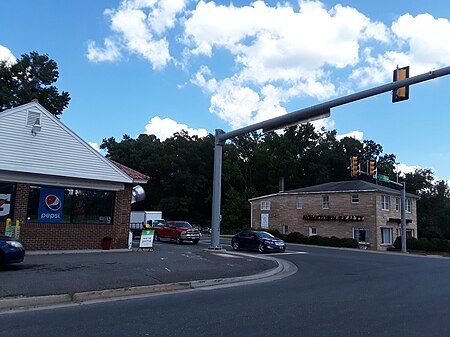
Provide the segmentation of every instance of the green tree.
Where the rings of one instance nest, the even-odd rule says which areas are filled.
[[[69,93],[64,91],[60,94],[56,86],[53,85],[57,80],[59,76],[58,67],[55,61],[50,59],[48,55],[41,55],[36,52],[32,52],[29,54],[23,54],[17,62],[10,66],[4,61],[0,61],[0,111],[12,108],[29,102],[35,99],[51,113],[56,116],[61,115],[64,109],[68,106],[70,99]]]

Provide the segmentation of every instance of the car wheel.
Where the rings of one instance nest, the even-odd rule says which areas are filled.
[[[235,251],[236,249],[236,251],[240,249],[238,242],[234,241],[236,242],[233,242],[232,246]]]
[[[177,235],[175,239],[176,244],[179,244],[179,246],[182,242],[181,236],[179,235]]]
[[[259,244],[258,249],[258,250],[260,253],[264,253],[265,252],[265,248],[263,244]]]
[[[199,240],[200,239],[195,239],[191,242],[193,242],[193,244],[198,244]]]

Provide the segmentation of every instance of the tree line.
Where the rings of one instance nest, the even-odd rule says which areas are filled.
[[[360,141],[349,137],[338,139],[336,131],[316,130],[310,123],[286,129],[282,133],[270,132],[266,134],[255,132],[235,138],[225,144],[223,151],[222,197],[221,213],[222,217],[221,227],[224,232],[232,232],[250,225],[250,206],[248,199],[258,196],[279,192],[279,178],[284,178],[285,190],[299,188],[332,181],[350,180],[350,158],[355,155],[359,158],[363,171],[370,160],[377,160],[378,173],[395,178],[396,155],[384,154],[382,146],[371,140]],[[211,215],[214,138],[211,134],[202,138],[191,136],[182,131],[163,141],[152,135],[142,134],[135,139],[125,135],[118,143],[113,137],[103,140],[101,148],[107,151],[107,157],[148,175],[150,180],[144,187],[147,197],[144,201],[133,205],[136,210],[162,210],[166,219],[183,219],[203,225],[210,225]],[[37,99],[49,112],[59,117],[70,102],[70,94],[64,91],[60,93],[54,84],[59,76],[57,63],[46,55],[32,52],[24,55],[12,64],[0,60],[0,112]],[[419,195],[417,206],[419,237],[450,239],[450,189],[445,181],[435,181],[431,169],[418,169],[413,172],[402,175],[400,179],[406,182],[407,191]],[[362,174],[361,179],[372,179]]]
[[[285,129],[283,133],[270,132],[265,134],[256,132],[235,138],[225,144],[223,151],[221,226],[223,232],[232,232],[250,225],[250,206],[248,199],[258,196],[279,192],[279,179],[284,178],[284,189],[289,190],[332,181],[350,180],[350,157],[358,156],[361,168],[364,172],[370,160],[376,160],[378,173],[388,176],[394,181],[396,174],[396,156],[392,154],[385,154],[381,145],[371,140],[360,141],[349,137],[339,139],[335,130],[316,130],[312,124],[308,123]],[[107,157],[146,174],[150,177],[145,189],[147,194],[147,199],[132,206],[137,210],[161,210],[167,219],[183,219],[203,225],[211,225],[211,208],[214,138],[211,134],[203,138],[188,135],[185,131],[173,135],[164,141],[160,141],[156,136],[143,134],[133,139],[126,134],[119,143],[114,138],[104,139],[101,148],[107,151]],[[434,182],[433,173],[430,169],[417,169],[413,173],[402,174],[399,179],[406,182],[407,192],[418,194],[420,198],[417,203],[419,237],[437,237],[450,239],[450,190],[445,181]],[[363,174],[357,178],[373,182],[373,178]]]

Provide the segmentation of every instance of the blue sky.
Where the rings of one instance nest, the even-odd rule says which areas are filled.
[[[411,76],[450,65],[450,3],[444,0],[426,1],[349,0],[345,1],[222,1],[154,0],[104,1],[17,0],[0,2],[0,58],[13,61],[21,55],[33,51],[48,55],[57,62],[60,73],[58,88],[69,92],[72,100],[60,120],[94,146],[100,144],[104,138],[115,137],[119,142],[125,133],[134,138],[143,133],[152,133],[163,139],[182,129],[202,136],[219,128],[228,131],[310,106],[325,101],[390,82],[395,66],[410,66]],[[403,171],[418,167],[432,169],[438,179],[450,180],[450,75],[442,78],[411,86],[409,101],[392,104],[388,93],[332,109],[330,118],[316,122],[316,126],[337,130],[338,135],[352,135],[359,139],[370,139],[382,145],[385,153],[395,153]]]

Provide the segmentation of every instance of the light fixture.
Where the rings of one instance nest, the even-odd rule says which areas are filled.
[[[31,133],[33,136],[37,135],[37,133],[41,131],[41,127],[39,118],[37,118],[33,126],[32,125]]]

